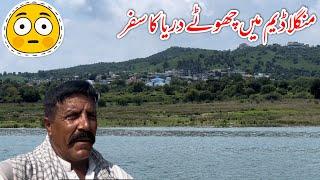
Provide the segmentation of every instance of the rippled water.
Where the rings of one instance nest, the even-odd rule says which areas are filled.
[[[319,141],[320,133],[320,128],[315,127],[297,128],[115,128],[99,129],[97,140],[95,147],[103,154],[105,158],[119,165],[131,174],[138,179],[257,179],[319,179],[320,173],[319,169],[320,161],[320,145]],[[30,151],[37,145],[41,143],[45,135],[45,131],[41,129],[0,129],[0,160],[22,153]]]

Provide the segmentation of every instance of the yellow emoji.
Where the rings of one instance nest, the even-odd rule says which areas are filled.
[[[27,57],[35,57],[44,56],[52,53],[59,47],[62,42],[64,33],[63,23],[61,18],[57,10],[53,7],[47,3],[42,1],[36,0],[37,1],[25,1],[19,4],[12,9],[8,15],[4,23],[3,30],[3,34],[4,42],[7,48],[12,52],[17,55]]]

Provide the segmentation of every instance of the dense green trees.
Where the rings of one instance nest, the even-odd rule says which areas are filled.
[[[135,83],[131,83],[129,86],[129,91],[133,93],[136,93],[143,92],[143,91],[146,87],[144,83],[142,82],[133,82]]]
[[[175,94],[174,89],[175,91],[174,87],[166,84],[163,88],[163,92],[167,95],[174,95]]]
[[[0,102],[7,102],[12,103],[12,102],[16,103],[25,102],[36,102],[40,100],[41,99],[39,91],[40,87],[31,86],[24,83],[19,83],[15,81],[12,81],[8,79],[4,81],[2,81],[0,83]]]
[[[41,98],[40,99],[40,94],[38,90],[34,87],[28,86],[25,86],[21,87],[19,92],[21,96],[23,101],[26,102],[36,102],[40,100]]]
[[[308,78],[300,78],[293,80],[282,80],[278,81],[265,78],[257,79],[244,79],[238,75],[228,77],[224,77],[220,79],[210,79],[206,81],[195,81],[172,78],[171,84],[160,87],[148,87],[141,81],[134,82],[127,84],[125,80],[119,79],[108,85],[104,84],[93,84],[100,93],[102,98],[99,102],[99,106],[104,106],[112,103],[124,106],[131,104],[140,105],[146,102],[176,103],[179,102],[205,102],[236,99],[263,100],[278,100],[284,98],[315,98],[320,99],[320,79]],[[44,98],[45,91],[61,82],[54,81],[38,84],[32,84],[10,80],[0,81],[0,102],[18,103],[23,102],[37,102]]]

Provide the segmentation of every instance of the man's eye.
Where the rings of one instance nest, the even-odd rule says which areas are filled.
[[[74,115],[69,115],[65,118],[68,120],[74,120],[78,118],[78,115],[72,114]]]
[[[92,114],[90,113],[87,115],[89,119],[91,119],[95,120],[96,118],[96,116],[93,112]]]

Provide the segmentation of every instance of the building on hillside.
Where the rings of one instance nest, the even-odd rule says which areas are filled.
[[[306,45],[304,43],[294,42],[289,42],[288,41],[287,46],[291,48],[296,48],[303,47]]]
[[[270,78],[270,75],[265,73],[258,73],[254,75],[254,78],[258,79],[259,78]]]
[[[170,84],[171,80],[171,77],[166,77],[166,79],[160,78],[161,77],[156,77],[152,79],[150,79],[150,81],[146,83],[146,86],[155,87],[160,86],[164,86],[166,84]]]

